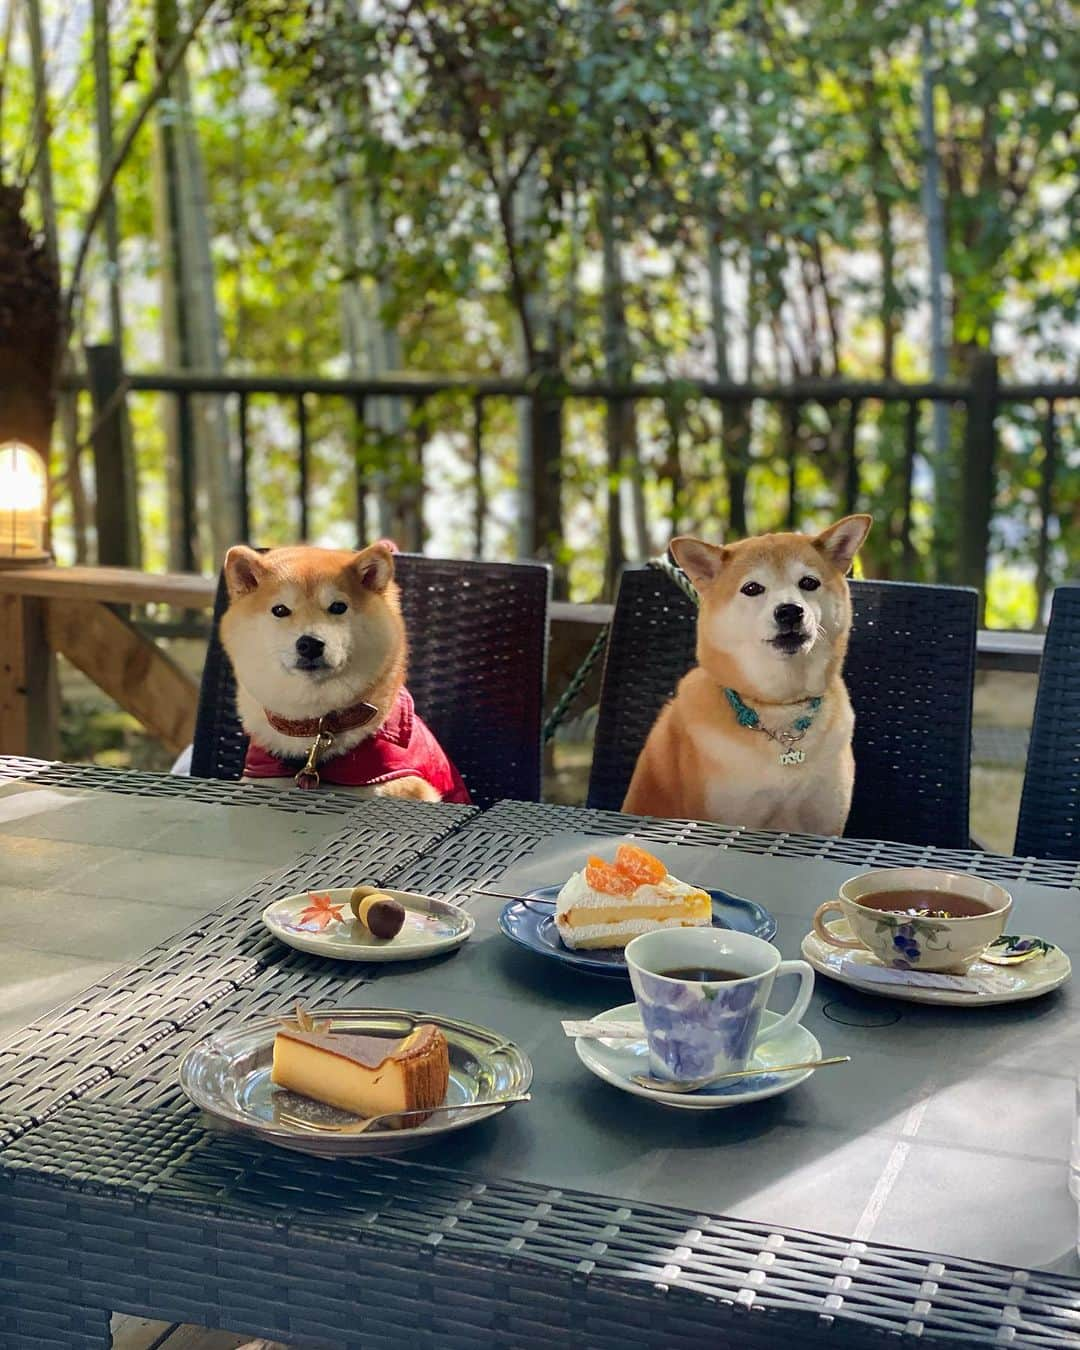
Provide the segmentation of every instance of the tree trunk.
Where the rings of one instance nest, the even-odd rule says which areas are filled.
[[[943,282],[946,270],[945,236],[939,176],[938,146],[934,107],[935,74],[932,35],[928,19],[922,37],[921,139],[923,154],[923,201],[927,235],[929,278],[931,376],[936,381],[945,380],[948,371]],[[949,579],[951,557],[955,540],[953,486],[955,477],[949,441],[949,408],[944,402],[934,401],[933,406],[934,546],[936,579]]]
[[[544,419],[538,415],[536,396],[518,400],[518,554],[524,558],[541,557],[546,546],[542,519],[546,514],[544,500],[546,481],[541,460],[544,448],[536,439]],[[504,241],[512,274],[517,266],[515,254],[517,237],[529,237],[539,214],[539,191],[536,170],[531,167],[520,180],[508,211],[502,213]],[[540,317],[537,296],[524,287],[511,285],[509,289],[517,312],[517,342],[520,364],[530,378],[536,374],[537,356],[533,335],[539,326]]]
[[[52,172],[51,131],[48,84],[39,0],[24,0],[31,57],[31,70],[34,92],[33,152],[46,251],[52,271],[59,276],[58,229]],[[64,449],[64,481],[69,496],[76,561],[85,562],[88,556],[87,537],[88,508],[80,470],[77,417],[73,398],[65,397],[62,406],[61,430]],[[70,371],[70,353],[66,340],[61,360],[63,371]],[[11,8],[15,8],[16,0],[10,0]]]
[[[114,153],[108,0],[93,0],[93,53],[99,182],[103,180]],[[108,305],[110,321],[110,341],[123,350],[123,323],[118,222],[114,193],[109,191],[103,217],[107,263]]]
[[[563,552],[564,542],[562,509],[563,401],[555,389],[561,374],[553,364],[532,372],[535,392],[529,403],[527,423],[530,449],[531,480],[528,484],[534,533],[527,556],[552,564],[554,575],[554,595],[560,599],[569,598],[567,568]]]
[[[114,153],[108,0],[93,0],[92,22],[95,105],[99,186],[103,185]],[[121,519],[126,522],[128,535],[121,553],[126,566],[142,566],[141,540],[138,525],[138,496],[132,431],[125,400],[121,399],[121,406],[117,413],[119,432],[123,446],[121,461],[124,504]],[[123,366],[123,325],[118,222],[114,194],[110,188],[103,211],[106,258],[108,333],[111,346],[115,347]],[[78,479],[78,493],[82,495],[77,440],[69,441],[74,457],[70,472],[72,480]],[[65,406],[62,421],[66,439],[73,434],[77,437],[77,422]],[[77,540],[76,551],[85,554],[85,541],[81,551]],[[101,541],[99,536],[99,560],[101,556]]]
[[[381,441],[383,466],[376,476],[376,496],[378,504],[380,533],[387,537],[403,539],[417,524],[408,519],[407,490],[403,482],[406,477],[407,436],[408,418],[403,400],[397,396],[385,396],[374,400],[373,417]],[[396,329],[384,322],[383,315],[389,296],[378,270],[369,279],[364,293],[367,372],[371,379],[400,372],[403,365],[400,339]],[[369,172],[361,196],[361,227],[375,255],[381,256],[386,241],[386,226],[376,184]]]
[[[354,150],[349,110],[343,94],[334,104],[334,123],[340,153],[335,172],[335,191],[345,270],[341,299],[343,343],[348,369],[353,378],[367,377],[374,379],[403,370],[400,337],[383,319],[390,296],[378,266],[363,274],[362,255],[365,249],[378,259],[384,250],[387,230],[376,180],[366,163],[360,164]],[[423,535],[423,522],[416,514],[422,495],[409,485],[410,472],[417,468],[410,463],[409,419],[403,399],[394,395],[365,400],[365,422],[373,428],[379,442],[376,470],[372,474],[380,535],[402,541]],[[351,68],[350,83],[359,87],[357,114],[362,132],[367,113],[361,73]],[[344,0],[343,12],[348,25],[358,25],[362,18],[357,0]],[[368,497],[367,483],[359,483],[358,500]],[[351,64],[350,48],[345,44],[344,59]]]
[[[160,264],[160,297],[163,362],[167,370],[182,370],[190,365],[184,313],[180,299],[181,264],[177,194],[177,146],[176,126],[166,106],[157,119],[153,161],[155,200],[154,214]],[[171,571],[189,571],[194,565],[194,542],[191,536],[191,522],[186,518],[185,479],[189,479],[193,467],[184,460],[191,452],[190,445],[181,445],[178,400],[165,397],[161,419],[164,432],[167,500],[168,563]],[[159,48],[168,45],[168,35],[159,32]]]
[[[748,407],[745,403],[721,404],[716,407],[719,420],[720,454],[728,484],[729,500],[728,526],[731,536],[744,536],[747,528],[746,511],[747,467],[749,461],[751,428]],[[720,222],[714,215],[706,221],[710,308],[710,319],[713,341],[716,380],[724,383],[730,379],[730,373],[723,261],[719,243]]]
[[[177,367],[218,374],[223,366],[208,224],[205,176],[191,113],[190,94],[185,66],[182,61],[170,81],[170,100],[158,111],[162,182],[163,285],[163,320],[173,339],[166,338],[166,357],[171,345]],[[177,435],[174,476],[179,481],[180,468],[192,474],[195,497],[206,525],[205,535],[195,524],[190,547],[195,565],[200,567],[208,550],[214,566],[239,533],[237,485],[229,460],[229,439],[223,399],[219,396],[195,396],[191,401],[191,435]],[[155,40],[159,65],[178,36],[180,28],[176,0],[155,0]],[[164,271],[172,271],[170,284],[164,283]],[[181,523],[179,535],[188,532]],[[180,426],[184,423],[182,404]]]
[[[368,324],[365,301],[360,279],[360,238],[355,206],[355,188],[349,126],[343,95],[339,95],[333,106],[334,130],[338,153],[334,173],[334,189],[339,223],[342,266],[341,302],[342,339],[348,377],[359,380],[361,373],[361,356]]]
[[[183,225],[185,306],[188,312],[191,367],[200,372],[221,373],[224,368],[222,338],[211,249],[207,189],[205,170],[192,115],[189,83],[185,65],[181,64],[173,80],[180,108],[180,219]],[[238,483],[230,461],[230,439],[224,397],[216,395],[200,395],[193,399],[196,458],[200,489],[199,500],[214,570],[219,566],[225,552],[239,538]]]
[[[610,178],[605,176],[598,199],[597,207],[602,249],[602,294],[603,344],[606,378],[615,385],[625,383],[628,370],[621,264],[613,206],[613,193]],[[617,398],[609,398],[606,403],[607,493],[607,544],[605,558],[604,593],[606,598],[612,599],[625,562],[622,525],[622,483],[627,461],[627,429],[633,414],[632,406]]]
[[[896,280],[894,223],[891,197],[879,190],[874,190],[873,198],[878,227],[881,272],[880,319],[882,334],[882,374],[885,379],[895,379],[895,348],[900,326],[901,305]],[[864,84],[865,114],[869,123],[869,144],[871,168],[874,184],[880,184],[892,177],[876,103],[873,79]]]
[[[548,305],[547,278],[541,266],[526,276],[518,241],[536,236],[542,208],[538,173],[534,165],[523,173],[511,198],[500,196],[498,201],[510,277],[508,289],[516,313],[518,344],[522,364],[534,393],[518,401],[519,438],[519,555],[552,563],[554,574],[554,592],[557,598],[568,598],[568,577],[564,553],[562,493],[563,400],[557,389],[560,376],[558,341],[559,326]]]

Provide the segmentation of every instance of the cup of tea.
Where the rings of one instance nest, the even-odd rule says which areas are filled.
[[[713,928],[675,928],[641,934],[626,945],[625,954],[635,998],[647,1037],[652,1073],[678,1082],[747,1068],[757,1044],[782,1034],[804,1016],[814,985],[814,970],[803,960],[785,960],[773,945],[749,934]],[[776,978],[795,974],[801,983],[792,1008],[762,1032],[759,1027]]]
[[[1003,933],[1013,897],[999,885],[978,877],[924,868],[898,868],[872,871],[849,879],[839,888],[839,897],[820,905],[813,917],[814,933],[824,942],[839,949],[867,949],[888,967],[926,971],[964,971],[987,946]],[[853,938],[842,938],[826,926],[825,919],[837,911],[845,917]]]

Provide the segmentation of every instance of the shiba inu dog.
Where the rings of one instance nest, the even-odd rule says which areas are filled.
[[[815,536],[787,533],[769,534],[722,547],[686,536],[672,540],[671,552],[700,593],[696,666],[681,680],[673,699],[662,711],[641,751],[622,810],[663,817],[706,819],[744,827],[835,835],[841,834],[850,808],[854,777],[852,747],[853,715],[841,674],[851,623],[851,603],[845,576],[870,527],[871,517],[853,514]]]
[[[407,642],[394,573],[393,546],[381,541],[359,552],[302,546],[260,552],[241,545],[228,550],[224,571],[230,602],[221,622],[221,639],[236,674],[238,712],[251,741],[245,766],[245,778],[293,778],[300,787],[315,787],[320,782],[390,796],[468,802],[468,793],[459,775],[415,710],[405,685]]]

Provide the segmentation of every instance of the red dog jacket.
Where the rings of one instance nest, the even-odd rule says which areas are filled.
[[[346,753],[318,762],[320,780],[327,785],[344,787],[375,786],[411,776],[419,777],[440,792],[443,801],[459,804],[470,804],[470,798],[464,782],[431,731],[415,711],[411,695],[403,688],[380,729]],[[244,774],[254,778],[293,777],[295,769],[252,742],[247,752]]]

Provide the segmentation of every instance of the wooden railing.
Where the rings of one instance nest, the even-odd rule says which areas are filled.
[[[890,576],[919,577],[915,520],[920,478],[935,470],[922,415],[927,405],[946,405],[964,412],[962,451],[963,509],[957,514],[955,556],[943,580],[985,588],[1000,461],[998,419],[1025,407],[1029,438],[1038,422],[1038,448],[1027,460],[1034,479],[1024,503],[1040,616],[1048,589],[1062,577],[1053,557],[1055,537],[1074,527],[1072,503],[1058,500],[1063,463],[1061,405],[1080,399],[1080,381],[1000,384],[993,355],[980,353],[966,382],[904,384],[892,381],[804,381],[786,385],[721,383],[704,380],[612,384],[608,382],[403,376],[373,380],[182,373],[122,373],[118,360],[101,359],[110,349],[95,349],[91,385],[74,376],[65,387],[75,397],[91,386],[98,515],[99,561],[136,562],[125,544],[141,531],[118,459],[127,453],[122,413],[128,395],[160,394],[174,400],[182,471],[176,489],[184,571],[213,563],[198,550],[194,399],[215,394],[226,398],[235,483],[237,537],[267,544],[309,537],[327,525],[351,521],[359,538],[370,538],[378,504],[392,507],[400,544],[416,552],[424,548],[425,451],[434,432],[450,429],[465,435],[471,487],[452,506],[469,524],[471,556],[485,556],[490,532],[489,415],[494,405],[542,403],[547,415],[529,418],[535,434],[559,442],[532,446],[536,463],[554,463],[552,492],[559,499],[563,412],[571,405],[621,406],[635,417],[646,404],[657,411],[668,448],[663,464],[648,471],[667,503],[661,525],[675,533],[687,521],[687,501],[712,477],[695,479],[685,462],[683,430],[690,410],[717,412],[715,446],[708,467],[727,506],[723,529],[736,537],[763,529],[794,528],[820,503],[801,500],[800,477],[820,456],[820,433],[806,426],[811,408],[826,409],[842,465],[836,510],[874,509],[875,501],[868,484],[875,463],[859,447],[859,431],[873,404],[900,409],[902,453],[887,486],[897,556]],[[256,516],[251,467],[263,449],[253,442],[252,409],[254,399],[274,399],[294,428],[292,511],[289,521]],[[313,532],[313,500],[320,483],[312,450],[312,408],[316,399],[339,403],[347,418],[338,428],[352,447],[353,490]],[[561,540],[561,506],[553,507],[560,531],[530,510],[527,483],[522,485],[520,556],[557,557]],[[609,590],[623,558],[619,482],[627,466],[611,454],[605,500]],[[392,465],[385,444],[372,448],[372,410],[384,399],[397,400],[407,413]],[[750,482],[764,468],[786,486],[786,502],[768,518],[752,511]],[[760,403],[780,410],[780,429],[763,444],[752,428],[752,409]]]
[[[47,567],[0,571],[0,753],[53,758],[57,752],[59,716],[55,657],[59,652],[175,753],[191,742],[197,699],[197,685],[128,613],[152,606],[207,613],[213,608],[217,579],[191,574],[152,574],[115,567]],[[552,605],[548,681],[548,707],[557,701],[600,630],[611,621],[610,604],[576,605],[557,601]],[[1044,640],[1040,635],[981,631],[978,636],[978,668],[1037,672]],[[582,693],[578,710],[595,702],[599,694],[599,664]]]

